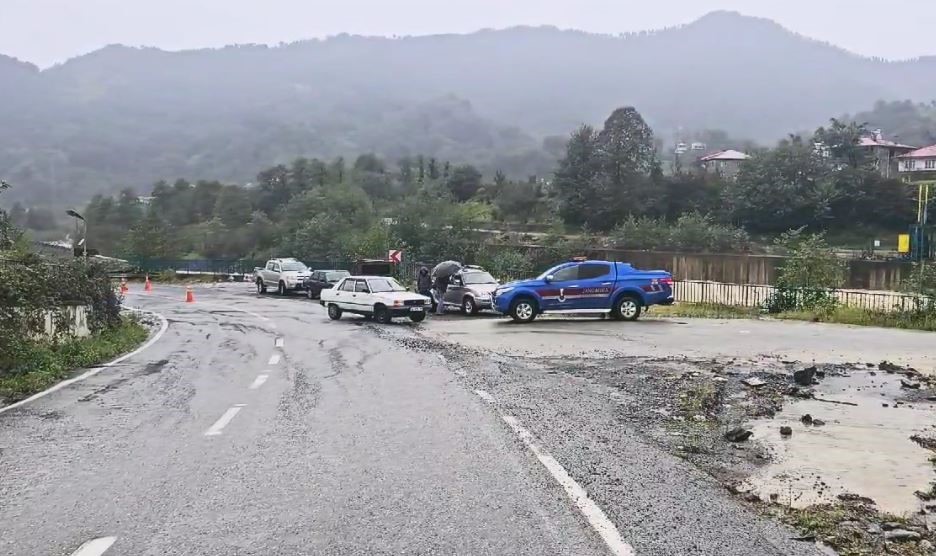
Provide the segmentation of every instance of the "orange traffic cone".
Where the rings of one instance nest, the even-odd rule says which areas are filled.
[[[193,290],[191,286],[188,286],[186,290],[186,297],[185,302],[188,303],[194,303],[195,301]]]
[[[125,278],[121,279],[120,289],[120,293],[122,294],[126,294],[129,292],[129,288]]]
[[[147,292],[151,292],[153,288],[149,276],[147,275],[145,279],[144,291]]]

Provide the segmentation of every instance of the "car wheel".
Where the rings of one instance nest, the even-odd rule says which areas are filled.
[[[535,302],[529,298],[521,298],[514,301],[511,305],[509,313],[511,317],[515,322],[522,323],[528,323],[533,321],[537,317],[537,312]]]
[[[306,291],[306,295],[309,300],[314,300],[312,289],[311,288]]]
[[[410,315],[410,317],[409,317],[412,322],[417,323],[424,321],[426,318],[426,314],[425,312],[421,312],[419,313],[415,313]]]
[[[473,298],[466,296],[463,301],[461,309],[463,314],[470,315],[476,315],[478,312],[478,308]]]
[[[283,296],[287,295],[287,291],[285,283],[281,281],[278,285],[278,295]]]
[[[387,308],[382,306],[375,307],[374,318],[378,324],[386,324],[390,323],[392,319],[391,314]]]
[[[256,283],[258,296],[266,293],[267,291],[266,287],[262,279],[258,279]]]
[[[642,312],[642,305],[639,299],[630,295],[625,295],[618,300],[612,312],[612,316],[617,320],[630,321],[637,321]]]
[[[342,310],[338,306],[334,304],[330,304],[327,309],[328,315],[331,320],[339,320],[342,315]]]

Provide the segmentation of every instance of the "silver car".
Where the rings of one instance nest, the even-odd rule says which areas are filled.
[[[460,309],[463,314],[473,315],[482,310],[489,310],[493,308],[492,294],[500,284],[491,274],[479,267],[468,266],[463,268],[451,276],[444,298],[445,308],[456,307]]]

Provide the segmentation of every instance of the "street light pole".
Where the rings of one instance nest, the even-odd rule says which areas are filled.
[[[87,259],[87,244],[88,228],[86,219],[80,214],[74,210],[70,209],[65,212],[69,216],[75,218],[75,236],[76,238],[73,242],[73,250],[74,252],[75,241],[77,241],[78,229],[78,220],[82,221],[84,224],[84,235],[82,244],[83,248],[83,258]]]

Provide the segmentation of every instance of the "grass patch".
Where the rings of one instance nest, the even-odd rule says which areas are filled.
[[[882,523],[892,523],[904,528],[919,530],[908,519],[879,512],[872,506],[861,503],[840,502],[842,503],[816,505],[801,509],[776,506],[771,507],[772,511],[779,519],[795,528],[805,535],[813,536],[829,545],[838,553],[844,555],[859,555],[882,554],[884,547],[883,534],[879,532],[873,533],[869,530],[872,526],[877,526],[879,531]],[[902,543],[892,542],[887,545],[887,554],[907,556],[927,556],[928,550],[922,547],[916,542],[908,542]]]
[[[655,317],[713,318],[726,319],[757,318],[761,312],[758,308],[748,307],[741,307],[719,304],[712,304],[680,303],[669,306],[653,306],[651,315]]]
[[[916,311],[876,311],[840,305],[835,307],[810,310],[786,311],[770,315],[775,319],[842,324],[849,325],[929,331],[936,331],[936,312]],[[671,306],[653,306],[650,314],[654,317],[703,318],[722,319],[759,319],[763,314],[760,308],[712,304],[679,303]]]
[[[43,390],[62,380],[75,370],[99,364],[110,360],[137,347],[147,339],[149,331],[134,318],[123,317],[119,326],[96,334],[86,338],[69,339],[56,345],[42,342],[30,342],[19,345],[12,360],[16,362],[9,371],[0,371],[0,401],[15,402]]]
[[[681,414],[688,417],[692,417],[696,415],[705,415],[712,411],[719,403],[720,395],[720,390],[713,382],[706,381],[695,384],[681,391],[678,400],[678,409]]]
[[[795,311],[783,312],[772,316],[779,319],[843,324],[850,325],[908,329],[928,331],[936,331],[936,313],[908,311],[895,311],[889,312],[868,310],[845,306],[837,306],[831,309]]]

